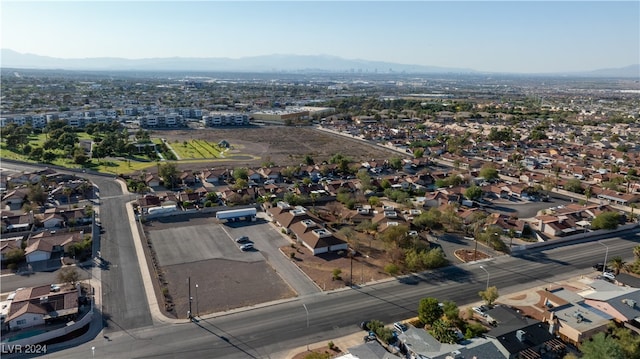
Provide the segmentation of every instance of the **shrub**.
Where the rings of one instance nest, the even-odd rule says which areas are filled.
[[[396,264],[392,263],[385,265],[384,270],[384,271],[390,275],[394,276],[399,273],[399,268]]]
[[[487,330],[481,323],[473,322],[469,322],[466,327],[465,336],[466,339],[468,339],[476,337],[487,331]]]
[[[340,280],[341,278],[340,274],[341,276],[342,270],[339,268],[334,268],[332,272],[332,280]]]

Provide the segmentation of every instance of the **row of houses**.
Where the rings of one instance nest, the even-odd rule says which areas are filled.
[[[482,358],[503,359],[520,358],[528,359],[551,358],[562,358],[569,352],[568,346],[575,347],[588,340],[594,335],[608,330],[608,326],[613,322],[640,333],[640,306],[640,289],[632,287],[616,285],[599,279],[584,279],[581,287],[560,286],[538,290],[526,295],[538,300],[533,304],[513,305],[499,304],[484,312],[484,316],[474,314],[478,319],[486,322],[489,317],[492,323],[491,329],[480,337],[462,340],[455,344],[441,343],[426,330],[409,325],[406,331],[399,333],[397,346],[406,352],[409,358],[453,359],[458,358]],[[347,359],[396,358],[376,342],[368,342],[348,349],[348,353],[337,358]]]
[[[289,234],[306,247],[315,255],[331,252],[343,251],[348,249],[348,244],[341,239],[337,238],[333,232],[327,228],[325,224],[318,218],[309,213],[304,207],[300,206],[293,207],[284,202],[278,202],[276,206],[267,209],[267,213],[272,219],[273,223],[282,228],[285,233]]]

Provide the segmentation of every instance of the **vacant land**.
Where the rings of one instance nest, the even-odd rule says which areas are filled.
[[[390,151],[375,145],[337,135],[319,131],[309,127],[295,127],[268,126],[264,127],[226,128],[215,128],[203,130],[153,131],[152,136],[165,138],[175,149],[177,140],[178,147],[183,145],[184,141],[196,141],[195,145],[206,157],[207,153],[200,145],[204,143],[215,144],[222,140],[227,140],[233,147],[224,153],[224,158],[219,158],[211,162],[217,165],[223,163],[233,164],[250,167],[260,166],[265,162],[273,162],[276,166],[297,165],[303,162],[304,155],[309,155],[318,163],[329,160],[333,155],[340,153],[354,160],[366,160],[387,158],[391,155],[397,155]],[[181,168],[193,168],[194,164],[180,165]],[[205,159],[198,163],[206,163]]]
[[[169,314],[181,318],[186,318],[189,310],[189,293],[192,298],[191,309],[195,315],[222,311],[295,296],[291,289],[268,263],[260,251],[243,252],[237,247],[230,230],[225,228],[209,216],[183,215],[185,216],[164,217],[147,223],[144,228],[147,237],[153,248],[155,255],[153,262],[157,263],[173,307]],[[191,281],[191,292],[188,286],[189,277]],[[160,296],[161,303],[166,299]]]

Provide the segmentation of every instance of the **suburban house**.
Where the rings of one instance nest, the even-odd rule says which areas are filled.
[[[52,292],[50,284],[42,286],[29,288],[23,288],[16,291],[8,312],[4,325],[6,325],[8,330],[13,331],[45,324],[48,321],[54,319],[61,319],[67,317],[71,319],[75,317],[78,313],[79,305],[79,291],[77,287],[69,290],[62,290],[59,292]]]
[[[398,340],[400,344],[407,352],[409,358],[431,358],[435,359],[456,358],[482,358],[502,359],[509,358],[503,354],[493,342],[483,338],[475,338],[467,341],[465,345],[441,343],[425,330],[409,325],[406,331],[398,335]]]
[[[23,236],[12,237],[8,237],[3,236],[0,240],[0,261],[4,262],[8,253],[16,249],[21,249],[22,239],[23,241]]]
[[[640,319],[640,289],[627,287],[618,286],[603,280],[594,280],[589,286],[590,288],[578,293],[584,300],[585,304],[609,316],[616,321],[639,333],[640,329],[637,325],[626,325],[630,323],[637,323]]]
[[[589,307],[585,305],[584,300],[578,293],[580,289],[569,287],[556,287],[536,291],[534,295],[538,297],[537,303],[525,306],[517,306],[517,309],[524,315],[543,322],[549,323],[551,331],[562,339],[563,342],[570,343],[577,346],[585,340],[600,332],[605,331],[612,317],[602,312],[589,310]]]
[[[311,219],[306,219],[293,223],[290,227],[291,231],[302,244],[312,251],[313,255],[344,250],[348,250],[348,244],[344,241],[334,236],[332,232],[321,226]]]
[[[50,259],[55,255],[60,255],[65,252],[69,245],[81,242],[84,238],[84,234],[83,230],[78,232],[69,232],[61,233],[41,232],[35,235],[32,235],[27,241],[27,246],[25,249],[25,255],[28,263]]]
[[[10,191],[2,197],[1,201],[3,205],[3,208],[10,210],[20,209],[24,201],[28,194],[28,190],[25,188],[21,188]]]
[[[156,187],[160,186],[160,179],[158,176],[158,175],[152,173],[148,173],[144,179],[145,184],[150,187]]]
[[[275,224],[283,228],[286,232],[294,235],[297,240],[310,250],[314,255],[348,249],[348,244],[344,241],[334,236],[330,230],[326,229],[319,219],[310,216],[302,206],[291,208],[286,202],[279,202],[276,206],[268,209],[267,213],[272,217]]]
[[[542,358],[542,353],[554,352],[561,356],[566,350],[566,346],[552,334],[548,325],[535,319],[529,318],[523,316],[513,308],[502,306],[497,306],[487,311],[487,315],[494,319],[497,323],[495,328],[485,333],[485,337],[493,342],[505,358]]]
[[[32,223],[33,225],[34,219],[33,212],[20,215],[12,215],[8,216],[3,214],[1,221],[1,233],[12,232],[26,231],[30,230]]]
[[[516,237],[521,237],[523,233],[525,226],[525,222],[516,218],[502,214],[498,213],[491,213],[487,219],[486,224],[488,226],[494,225],[502,229],[503,233],[508,234],[512,231]]]

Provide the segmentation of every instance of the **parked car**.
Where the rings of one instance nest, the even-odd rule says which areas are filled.
[[[605,267],[603,263],[598,263],[593,266],[593,268],[597,271],[602,272],[603,270],[610,271],[610,267],[608,266]]]
[[[483,317],[486,317],[486,311],[489,309],[485,306],[480,306],[478,307],[472,307],[472,310],[478,314]]]
[[[50,287],[50,291],[53,292],[57,292],[61,290],[61,287],[55,284],[51,284]]]
[[[364,321],[360,323],[359,326],[362,330],[368,331],[369,330],[368,326],[370,322],[371,321]]]
[[[240,237],[239,237],[235,239],[236,243],[245,243],[251,241],[248,239],[250,238],[246,236],[242,236]]]
[[[602,275],[602,277],[606,279],[611,281],[615,280],[615,275],[613,273],[609,272],[603,272]]]
[[[408,328],[406,324],[400,322],[396,322],[393,324],[393,328],[399,333],[401,333],[405,332]]]
[[[371,332],[369,332],[363,339],[365,343],[367,342],[374,341],[376,340],[376,336],[375,333]]]
[[[242,245],[241,244],[240,248],[242,251],[246,251],[254,249],[253,243],[246,243]]]

